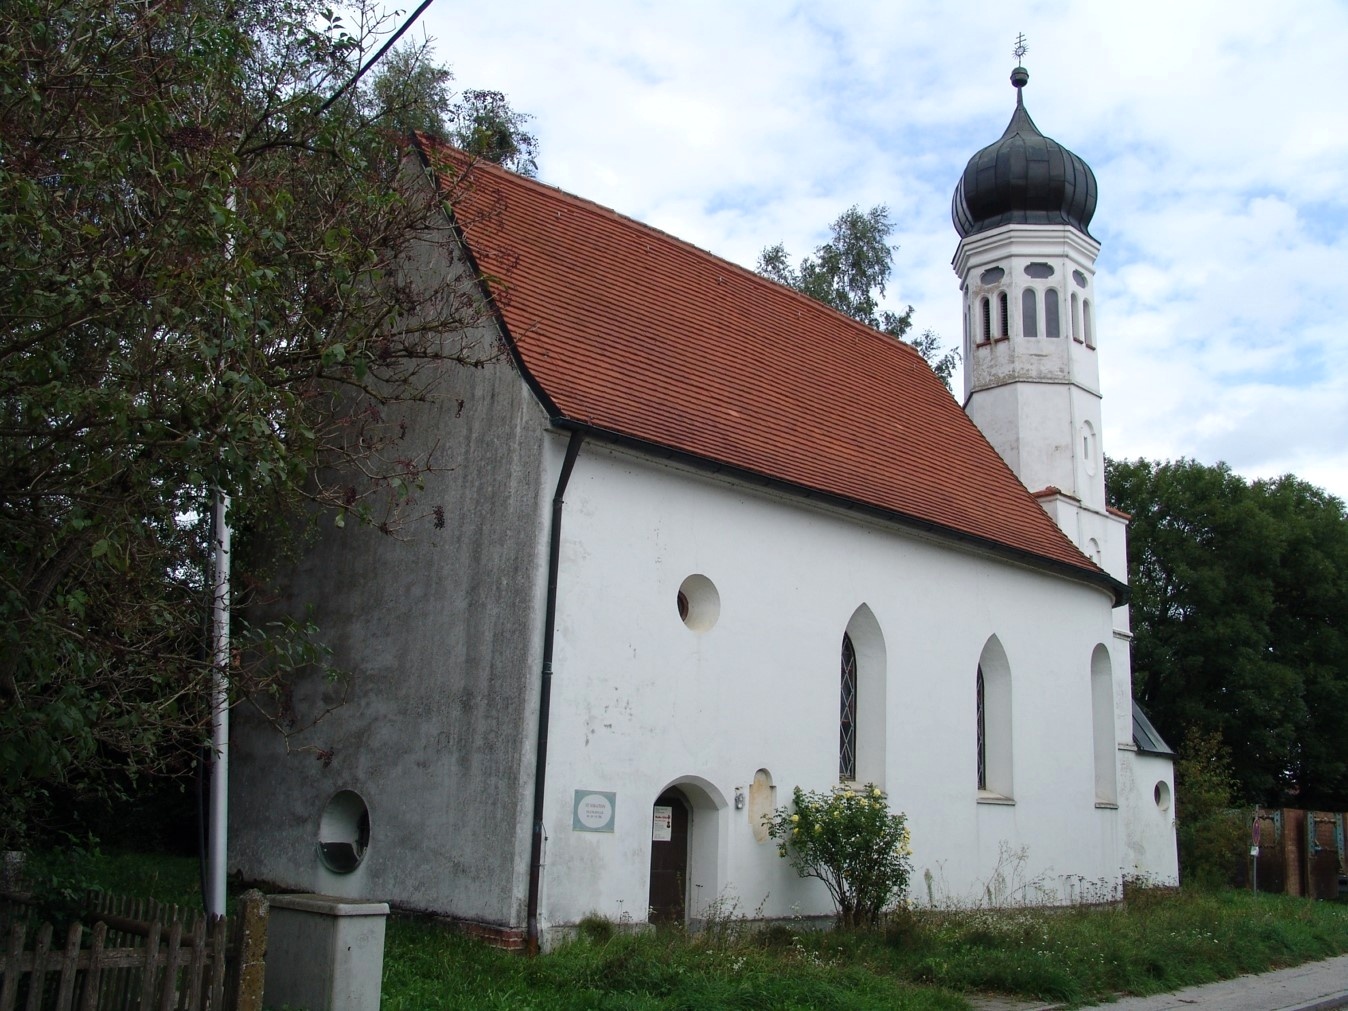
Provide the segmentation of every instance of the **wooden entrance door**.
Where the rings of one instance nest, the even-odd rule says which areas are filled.
[[[650,917],[651,923],[683,923],[685,919],[685,902],[688,874],[688,841],[690,818],[690,807],[684,793],[672,787],[660,795],[655,803],[653,812],[649,898]],[[668,839],[656,838],[664,833],[666,808],[668,813]]]

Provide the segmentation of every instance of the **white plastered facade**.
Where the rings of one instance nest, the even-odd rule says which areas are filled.
[[[964,301],[965,409],[994,447],[1077,548],[1121,582],[1128,582],[1127,519],[1107,509],[1100,385],[1100,347],[1094,285],[1098,243],[1070,225],[1009,224],[961,239],[953,263]],[[1174,831],[1173,770],[1169,757],[1138,752],[1132,733],[1131,635],[1127,605],[1114,608],[1107,660],[1113,677],[1112,710],[1118,763],[1112,790],[1104,773],[1097,794],[1100,805],[1115,804],[1121,809],[1124,847],[1120,862],[1124,874],[1164,885],[1179,881]],[[1104,748],[1103,691],[1098,682],[1095,712],[1097,769],[1102,765]],[[1104,672],[1103,656],[1094,662],[1097,677]]]
[[[549,927],[574,923],[589,913],[643,920],[648,894],[653,802],[670,785],[681,785],[694,806],[686,898],[689,918],[704,918],[713,903],[768,917],[830,912],[824,890],[797,878],[733,798],[770,775],[777,804],[789,803],[792,787],[826,789],[838,781],[840,652],[843,633],[851,629],[859,657],[858,782],[876,781],[910,820],[914,852],[913,898],[920,903],[1067,902],[1118,894],[1127,835],[1118,803],[1099,803],[1094,763],[1092,662],[1097,650],[1114,650],[1112,598],[1102,589],[852,513],[591,441],[581,452],[566,493],[549,753],[544,919]],[[975,676],[990,643],[1009,667],[1009,797],[980,791],[977,782]],[[719,617],[705,632],[686,627],[675,600],[690,575],[705,575],[719,594]],[[612,833],[574,831],[572,804],[590,791],[616,794]],[[549,455],[560,464],[561,439]]]

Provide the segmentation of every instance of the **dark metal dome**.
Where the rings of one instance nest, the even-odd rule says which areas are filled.
[[[1029,78],[1024,68],[1017,67],[1010,78],[1017,91],[1016,109],[1002,137],[970,158],[952,199],[952,219],[961,238],[1007,224],[1032,224],[1071,225],[1089,237],[1088,227],[1097,203],[1097,184],[1092,171],[1083,159],[1040,132],[1023,105],[1022,89]]]

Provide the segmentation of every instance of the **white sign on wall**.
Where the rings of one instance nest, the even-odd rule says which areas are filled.
[[[573,831],[607,833],[614,833],[614,816],[617,793],[605,791],[575,790],[573,802]]]
[[[656,805],[653,809],[652,834],[652,841],[672,841],[672,807]]]

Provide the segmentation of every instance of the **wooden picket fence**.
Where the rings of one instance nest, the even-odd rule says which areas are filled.
[[[64,945],[53,946],[54,927],[49,922],[36,927],[23,916],[23,905],[11,903],[5,918],[10,920],[7,943],[0,957],[0,1011],[261,1011],[266,935],[266,899],[256,890],[241,897],[239,915],[230,920],[158,904],[151,900],[93,896],[88,916],[92,927],[76,921],[65,932]]]

